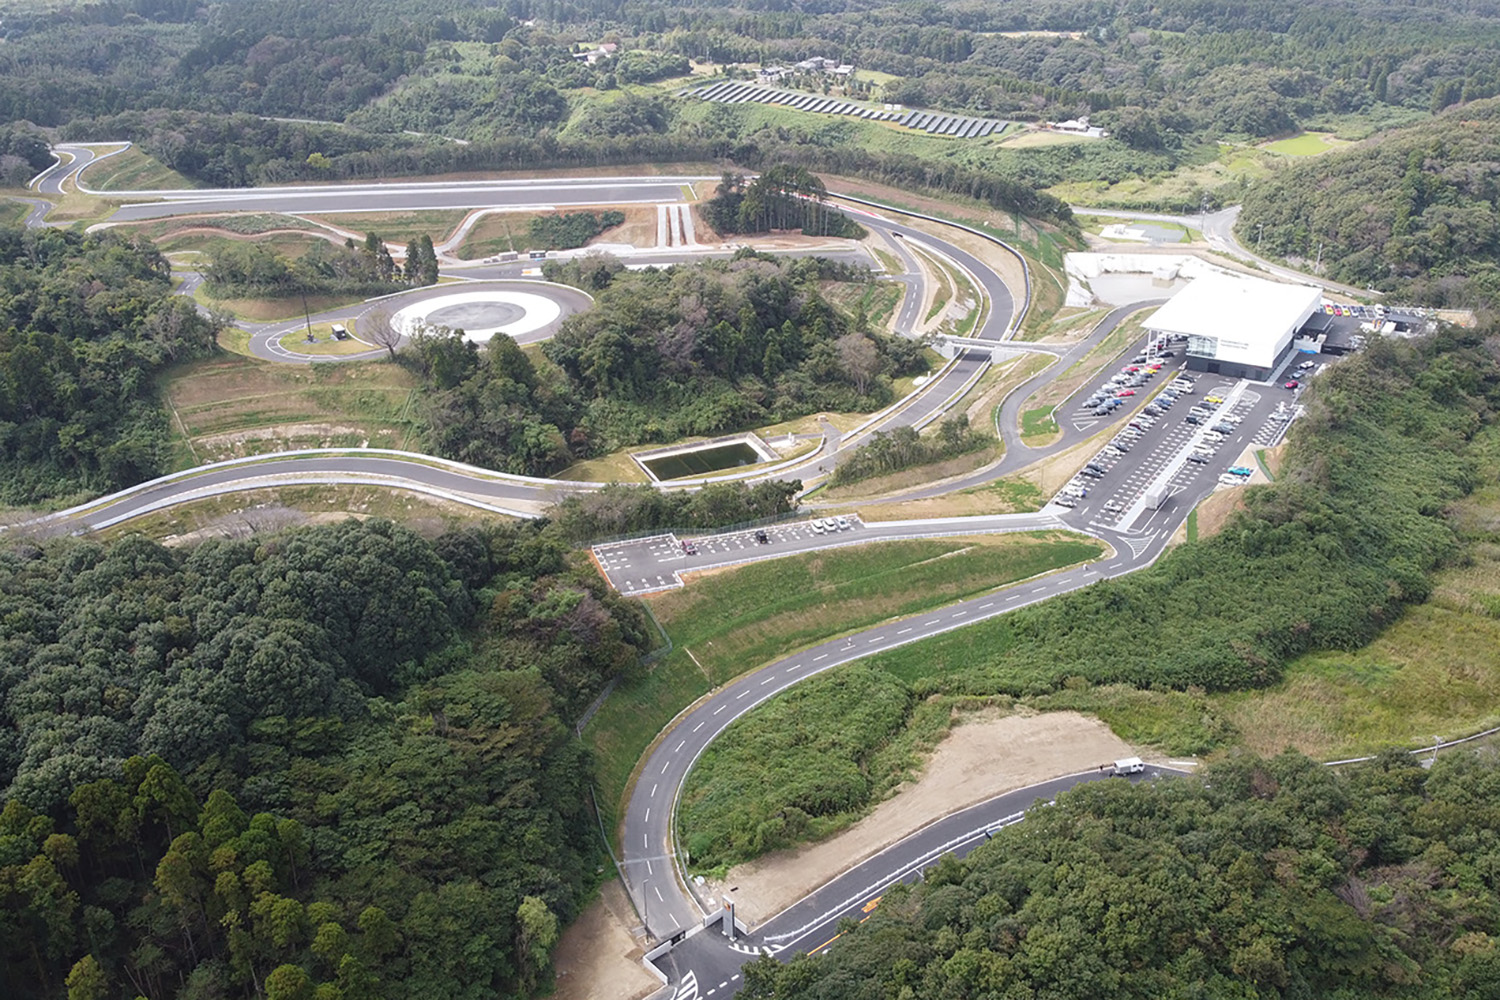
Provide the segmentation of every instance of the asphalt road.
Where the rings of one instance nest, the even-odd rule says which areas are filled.
[[[110,219],[119,223],[179,215],[261,211],[293,214],[378,212],[488,208],[545,208],[586,205],[660,204],[684,201],[685,186],[700,178],[654,178],[560,179],[545,181],[481,181],[435,184],[406,183],[157,192],[112,192],[112,196],[124,199],[147,196],[158,200],[123,204]]]

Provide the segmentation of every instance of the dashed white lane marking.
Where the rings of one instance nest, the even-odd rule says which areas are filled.
[[[657,896],[659,901],[664,902],[664,898],[661,894],[660,888],[656,886],[653,886],[653,890],[654,890]]]
[[[932,625],[940,623],[941,619],[933,619],[922,624],[926,625]]]
[[[956,618],[965,616],[968,613],[964,611],[959,611],[949,617]]]
[[[668,763],[664,763],[663,767],[660,773],[665,774],[669,766],[670,762],[666,762]]]
[[[825,653],[814,657],[814,661],[820,661],[826,658],[829,654]]]
[[[993,602],[989,602],[979,606],[981,610],[989,608],[993,606]]]
[[[643,847],[649,848],[649,840],[647,835],[643,834]]]
[[[659,787],[659,783],[654,783],[653,788],[651,793],[651,797],[654,798]]]
[[[742,698],[748,695],[749,693],[748,689],[740,692],[736,697],[738,699]]]
[[[700,721],[700,723],[691,731],[695,733],[705,726],[705,722]]]
[[[899,631],[895,634],[902,635],[911,632],[912,628],[909,627],[905,629]]]
[[[675,747],[673,752],[679,752],[685,745],[685,739],[684,739]]]
[[[764,686],[770,683],[774,680],[774,677],[767,677],[761,682],[761,686]]]
[[[649,823],[650,809],[648,806],[645,813],[644,822]]]
[[[713,715],[718,715],[727,708],[727,705],[722,705],[714,711]]]
[[[867,644],[873,644],[882,641],[884,637],[882,636],[875,636],[867,639]]]

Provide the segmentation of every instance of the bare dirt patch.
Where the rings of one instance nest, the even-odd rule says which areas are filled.
[[[1102,763],[1132,755],[1136,752],[1097,719],[1073,712],[999,715],[997,709],[975,714],[953,728],[936,749],[920,777],[880,805],[870,815],[829,840],[794,851],[779,852],[731,869],[723,883],[714,885],[714,892],[736,899],[736,913],[752,925],[763,922],[841,872],[943,816],[1006,792],[1048,779],[1093,768]]]
[[[553,956],[557,980],[553,1000],[637,1000],[660,988],[660,984],[642,965],[643,950],[630,930],[639,924],[619,882],[614,879],[603,886],[600,895],[562,934]]]

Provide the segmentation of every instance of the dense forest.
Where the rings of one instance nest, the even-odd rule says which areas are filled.
[[[1151,566],[941,637],[867,659],[864,666],[812,678],[798,687],[796,713],[754,712],[739,720],[705,751],[684,790],[684,802],[718,803],[682,825],[695,862],[709,870],[804,840],[828,818],[862,813],[874,792],[864,766],[921,719],[915,709],[931,698],[1031,698],[1052,708],[1097,710],[1096,685],[1129,685],[1141,689],[1231,691],[1274,684],[1291,658],[1312,650],[1361,648],[1412,605],[1429,597],[1432,571],[1463,557],[1467,543],[1448,505],[1476,487],[1478,461],[1470,442],[1500,411],[1500,377],[1492,331],[1452,331],[1417,341],[1379,340],[1319,376],[1303,399],[1309,411],[1293,425],[1289,450],[1277,482],[1245,491],[1245,510],[1211,539],[1173,549]],[[1233,741],[1220,720],[1206,714],[1156,734],[1170,753],[1204,753]],[[757,760],[790,760],[811,744],[829,748],[815,770],[748,770],[735,764],[752,750]]]
[[[816,258],[784,259],[743,251],[732,260],[640,272],[627,271],[616,259],[601,254],[545,265],[546,277],[578,285],[596,297],[595,308],[569,318],[543,349],[545,362],[537,364],[508,337],[494,337],[483,349],[449,330],[419,332],[402,356],[425,380],[423,403],[428,440],[438,454],[490,468],[524,474],[549,474],[577,459],[640,443],[668,441],[774,423],[820,410],[871,411],[893,400],[891,377],[926,370],[919,345],[873,331],[832,306],[819,290],[821,281],[870,281],[868,274]]]
[[[430,542],[391,523],[351,522],[175,551],[134,536],[108,545],[68,538],[42,546],[13,542],[0,553],[0,990],[7,997],[301,997],[368,998],[487,998],[528,993],[547,978],[549,949],[594,882],[600,855],[584,750],[567,728],[609,679],[632,670],[651,641],[639,611],[618,600],[589,568],[574,569],[569,545],[552,526],[500,523],[450,532]]]
[[[71,231],[0,227],[0,471],[0,500],[16,505],[85,492],[100,493],[134,484],[164,472],[169,457],[167,416],[155,396],[154,376],[171,363],[205,355],[213,349],[215,329],[186,299],[173,296],[168,264],[149,241],[105,233],[86,235]]]
[[[1500,193],[1493,164],[1500,159],[1500,99],[1478,101],[1453,110],[1428,123],[1387,134],[1282,171],[1248,191],[1237,227],[1241,241],[1308,266],[1320,263],[1327,276],[1361,287],[1370,286],[1438,305],[1489,306],[1500,293]]]
[[[1209,767],[1202,777],[1169,778],[1134,786],[1115,780],[1082,785],[1001,832],[962,862],[948,858],[929,869],[918,886],[888,889],[867,922],[850,922],[833,948],[819,958],[762,959],[743,969],[746,1000],[878,1000],[947,997],[1155,1000],[1193,997],[1447,1000],[1495,996],[1500,987],[1496,866],[1500,756],[1490,749],[1458,752],[1425,769],[1401,752],[1346,771],[1334,771],[1291,753],[1272,759],[1234,758]]]

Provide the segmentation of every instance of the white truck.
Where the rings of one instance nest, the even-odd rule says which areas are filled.
[[[1164,485],[1148,489],[1145,495],[1145,505],[1147,509],[1153,510],[1157,510],[1161,508],[1165,501],[1167,496],[1167,487]]]
[[[1145,765],[1142,759],[1138,757],[1130,757],[1114,761],[1112,772],[1114,776],[1122,776],[1144,772]]]

